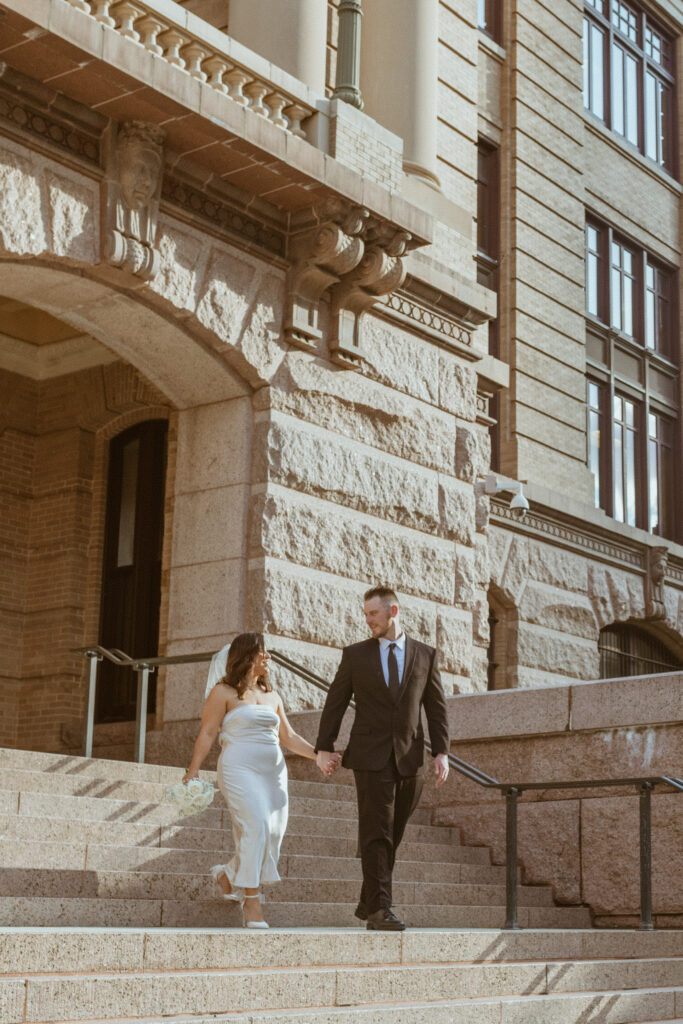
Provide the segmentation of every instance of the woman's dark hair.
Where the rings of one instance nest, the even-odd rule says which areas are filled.
[[[256,656],[265,650],[264,634],[253,632],[239,634],[230,644],[226,666],[226,672],[221,682],[235,689],[241,701],[248,687],[246,678]],[[267,676],[263,675],[257,678],[257,685],[265,692],[272,692],[272,687]]]

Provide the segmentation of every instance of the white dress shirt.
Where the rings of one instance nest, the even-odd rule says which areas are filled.
[[[391,644],[395,644],[394,654],[397,662],[399,682],[402,682],[404,672],[406,635],[402,632],[394,641],[384,637],[379,638],[381,664],[386,686],[389,686],[388,665],[389,648]]]

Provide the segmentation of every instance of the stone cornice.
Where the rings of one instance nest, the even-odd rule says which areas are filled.
[[[652,545],[617,536],[617,523],[614,531],[592,529],[576,518],[545,508],[541,510],[533,506],[523,518],[516,517],[505,500],[492,497],[490,521],[492,525],[587,555],[592,558],[630,571],[645,576],[648,570],[648,554]],[[670,554],[666,571],[667,582],[683,589],[683,560]],[[653,538],[653,542],[665,543],[659,538]]]
[[[375,311],[386,319],[408,326],[412,331],[423,336],[469,360],[478,360],[482,355],[474,349],[472,331],[462,322],[412,295],[409,284],[388,296],[385,301],[377,306]]]

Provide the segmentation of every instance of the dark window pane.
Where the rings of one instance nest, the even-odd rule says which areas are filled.
[[[478,27],[489,35],[498,43],[502,43],[502,0],[478,0]]]
[[[600,675],[603,679],[662,672],[683,667],[683,662],[660,641],[643,630],[634,626],[613,624],[602,629],[598,645],[601,658]]]

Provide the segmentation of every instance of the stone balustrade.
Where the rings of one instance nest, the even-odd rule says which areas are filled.
[[[170,0],[62,0],[77,10],[93,18],[103,26],[138,44],[157,57],[175,66],[280,128],[300,138],[307,138],[302,124],[315,112],[315,99],[306,86]],[[266,73],[258,73],[259,64]]]

